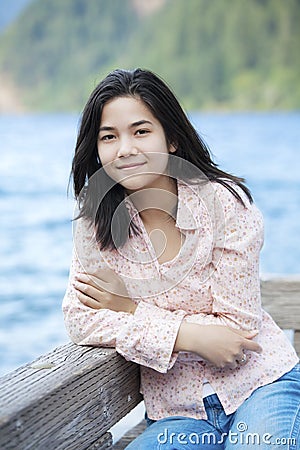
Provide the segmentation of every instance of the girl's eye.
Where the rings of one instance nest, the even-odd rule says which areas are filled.
[[[112,134],[108,135],[105,135],[101,137],[100,138],[101,141],[109,141],[113,139],[114,139],[114,135],[110,135]]]
[[[136,131],[136,134],[139,135],[143,135],[149,133],[149,130],[145,129],[140,129]]]

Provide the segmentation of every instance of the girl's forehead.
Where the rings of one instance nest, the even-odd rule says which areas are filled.
[[[115,97],[104,104],[102,111],[101,118],[101,123],[107,120],[111,121],[115,121],[122,120],[122,121],[135,119],[135,120],[139,120],[142,118],[151,118],[151,120],[156,121],[157,120],[150,109],[141,98],[137,97],[129,96],[123,96],[119,97]]]
[[[145,102],[138,96],[124,95],[125,96],[120,96],[114,97],[106,102],[103,107],[103,110],[110,108],[108,107],[121,108],[134,108],[132,107],[139,108],[144,108],[148,110],[149,110]]]

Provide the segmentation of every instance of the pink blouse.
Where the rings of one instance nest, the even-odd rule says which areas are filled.
[[[173,260],[160,264],[157,259],[149,237],[137,212],[128,197],[125,201],[132,219],[141,230],[141,235],[131,237],[121,249],[110,251],[100,251],[94,237],[93,227],[84,219],[77,220],[74,235],[74,251],[68,287],[63,302],[63,309],[67,330],[72,340],[80,345],[115,347],[117,351],[127,359],[141,365],[141,387],[148,416],[154,420],[176,415],[201,419],[206,418],[202,392],[204,379],[208,380],[221,402],[227,414],[234,412],[249,395],[258,387],[272,382],[291,369],[299,361],[296,353],[289,341],[272,319],[261,307],[259,269],[259,255],[263,242],[263,218],[255,205],[250,203],[242,190],[235,186],[244,202],[244,207],[227,189],[217,182],[204,185],[180,183],[178,185],[178,206],[175,224],[186,239],[179,253]],[[179,328],[182,321],[204,324],[226,325],[237,329],[258,330],[259,334],[255,339],[263,348],[263,353],[247,352],[247,363],[234,369],[219,369],[196,354],[185,352],[174,353],[173,349]],[[78,301],[74,287],[74,277],[78,271],[89,271],[108,266],[123,278],[129,293],[138,306],[134,314],[87,308]]]

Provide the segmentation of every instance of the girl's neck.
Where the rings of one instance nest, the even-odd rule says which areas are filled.
[[[166,177],[167,183],[164,183],[164,186],[154,187],[150,187],[131,193],[130,197],[141,218],[144,223],[155,223],[170,220],[170,218],[175,219],[174,215],[174,211],[176,211],[177,201],[177,185],[175,180]]]

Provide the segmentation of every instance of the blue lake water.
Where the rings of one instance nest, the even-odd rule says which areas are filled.
[[[71,220],[73,209],[72,193],[67,196],[68,179],[79,117],[75,115],[28,115],[24,116],[0,116],[0,256],[0,375],[34,358],[58,345],[68,341],[61,314],[61,303],[67,283],[72,246]],[[261,275],[276,274],[300,274],[300,113],[269,113],[201,114],[191,114],[192,120],[210,146],[216,160],[223,169],[246,178],[255,200],[265,217],[265,243],[261,257]]]

